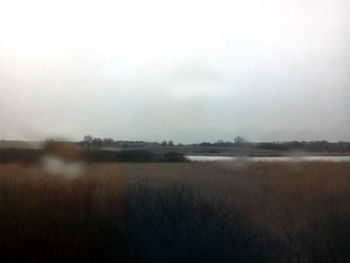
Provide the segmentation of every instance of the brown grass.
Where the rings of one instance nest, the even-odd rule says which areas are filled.
[[[91,165],[85,174],[79,179],[68,181],[49,175],[36,166],[0,165],[0,251],[4,262],[28,260],[60,262],[68,260],[84,260],[90,262],[282,262],[350,262],[350,252],[348,246],[350,239],[350,163],[240,163],[219,162],[215,163],[185,163],[107,164]]]

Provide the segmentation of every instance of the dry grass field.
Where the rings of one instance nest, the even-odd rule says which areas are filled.
[[[68,180],[46,173],[38,165],[0,164],[0,255],[2,262],[20,262],[34,260],[38,262],[69,262],[73,261],[98,262],[350,262],[350,163],[246,163],[214,162],[210,163],[148,163],[92,164],[79,179]]]

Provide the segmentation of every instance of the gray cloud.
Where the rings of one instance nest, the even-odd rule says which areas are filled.
[[[40,21],[41,13],[56,11],[42,6],[42,10],[29,5],[28,10],[34,17],[26,20],[28,25],[22,29],[21,6],[7,2],[2,3],[0,34],[0,118],[2,125],[0,137],[11,139],[41,139],[52,136],[62,136],[79,139],[86,134],[125,139],[155,140],[170,139],[183,142],[195,142],[221,139],[230,140],[241,134],[252,140],[311,140],[315,139],[350,140],[350,103],[350,80],[349,39],[350,23],[347,12],[349,5],[347,1],[324,0],[320,1],[267,1],[263,4],[259,1],[238,2],[234,5],[223,1],[223,8],[217,3],[199,5],[200,9],[191,0],[185,12],[181,6],[168,8],[162,3],[163,14],[154,13],[152,6],[160,3],[152,1],[138,17],[130,18],[134,7],[130,4],[120,16],[107,16],[114,10],[124,10],[107,2],[111,11],[100,6],[97,11],[88,4],[80,22],[75,21],[74,9],[63,24],[58,23],[62,14],[45,15],[50,27],[45,27]],[[100,15],[98,20],[90,19],[94,15]],[[53,27],[53,31],[45,35],[46,30]],[[180,12],[184,19],[179,22]],[[125,26],[120,25],[122,17]],[[83,27],[85,22],[90,30]]]

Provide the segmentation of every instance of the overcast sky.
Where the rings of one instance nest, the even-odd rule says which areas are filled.
[[[87,134],[118,139],[157,141],[165,139],[184,143],[205,141],[232,140],[239,135],[254,141],[307,140],[327,139],[331,141],[350,140],[350,0],[243,0],[239,1],[149,0],[135,1],[77,0],[7,0],[0,0],[0,138],[40,140],[49,137],[64,137],[77,140]]]

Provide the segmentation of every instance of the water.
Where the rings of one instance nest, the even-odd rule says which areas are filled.
[[[350,156],[293,156],[271,157],[238,157],[218,156],[185,156],[191,161],[242,161],[265,162],[296,162],[294,161],[307,162],[317,161],[326,162],[330,161],[333,162],[350,162]]]

